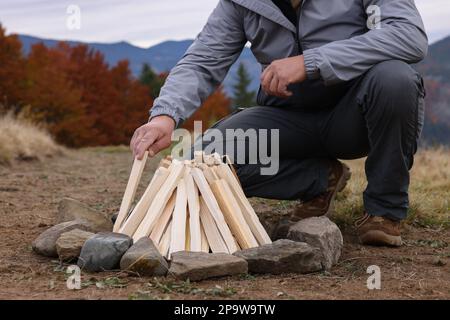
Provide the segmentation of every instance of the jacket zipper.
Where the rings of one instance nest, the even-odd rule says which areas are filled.
[[[299,30],[299,25],[302,11],[303,3],[305,1],[302,1],[298,10],[298,15],[296,11],[296,15],[297,17],[295,26],[296,28],[296,32],[295,37],[296,35],[296,41],[298,50],[298,54],[299,56],[303,51],[301,44]]]
[[[296,39],[297,49],[297,54],[300,55],[302,53],[301,44],[299,37],[298,23],[297,21],[296,28],[296,33],[294,35]]]

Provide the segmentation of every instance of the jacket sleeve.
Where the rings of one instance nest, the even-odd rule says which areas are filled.
[[[243,15],[242,8],[227,0],[221,0],[210,16],[206,25],[186,52],[183,57],[171,71],[163,87],[150,112],[151,117],[162,115],[167,115],[173,118],[177,123],[189,117],[220,84],[224,79],[231,65],[237,60],[247,41],[243,28]]]
[[[421,61],[426,56],[428,48],[428,41],[422,20],[413,0],[362,0],[365,12],[370,16],[370,6],[377,5],[381,13],[379,29],[371,29],[364,34],[349,39],[332,42],[317,48],[305,50],[304,55],[306,69],[308,78],[313,79],[321,78],[327,86],[344,81],[349,81],[361,75],[376,64],[388,60],[401,60],[411,64]]]

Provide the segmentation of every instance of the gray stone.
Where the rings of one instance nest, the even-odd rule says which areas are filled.
[[[91,231],[90,230],[89,226],[79,221],[68,221],[56,225],[48,229],[42,233],[33,241],[32,246],[33,250],[37,253],[45,256],[52,257],[58,257],[56,243],[61,234],[65,233],[74,229],[78,229],[87,231]]]
[[[286,218],[282,218],[273,228],[271,235],[270,235],[272,240],[275,241],[281,239],[286,239],[289,229],[295,223],[290,220]]]
[[[162,255],[161,255],[151,239],[143,237],[132,246],[128,250],[123,256],[120,262],[120,268],[123,270],[127,270],[135,272],[140,276],[165,276],[168,270],[168,264]]]
[[[189,279],[192,281],[198,281],[210,278],[240,274],[244,274],[248,272],[247,262],[243,259],[229,254],[221,253],[213,253],[180,251],[172,254],[169,273],[180,279]]]
[[[305,242],[312,246],[317,248],[322,252],[323,258],[323,264],[326,269],[329,269],[339,261],[343,245],[343,237],[337,225],[324,216],[321,217],[313,217],[302,220],[291,226],[288,233],[287,238],[296,241]]]
[[[57,239],[56,244],[56,248],[58,256],[61,261],[69,262],[74,260],[78,258],[80,254],[82,248],[86,240],[95,235],[93,233],[89,232],[78,229],[73,229],[73,230],[61,234],[61,236]]]
[[[129,236],[122,234],[110,232],[103,232],[95,235],[86,241],[83,246],[77,263],[79,267],[89,272],[93,272],[117,269],[120,261],[125,252],[129,249],[133,241]]]
[[[101,212],[97,211],[78,201],[70,198],[64,198],[59,202],[58,213],[58,223],[75,220],[83,221],[85,224],[89,225],[91,229],[95,232],[112,231],[113,227],[113,223],[109,217]]]
[[[319,250],[301,242],[297,242],[285,239],[281,239],[269,244],[258,247],[243,250],[235,252],[234,255],[245,259],[248,263],[249,272],[256,273],[280,274],[283,273],[309,273],[319,271],[323,269],[322,262],[322,256]]]

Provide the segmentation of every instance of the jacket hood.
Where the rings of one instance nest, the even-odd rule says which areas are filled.
[[[295,27],[285,16],[274,3],[270,0],[229,0],[268,19],[282,26],[295,33],[296,29]]]

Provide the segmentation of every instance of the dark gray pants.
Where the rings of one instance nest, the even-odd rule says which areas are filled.
[[[253,196],[276,199],[295,199],[308,200],[322,194],[327,188],[329,159],[354,159],[368,156],[365,167],[368,184],[363,196],[365,209],[370,215],[383,216],[396,220],[404,219],[407,215],[408,203],[409,171],[413,164],[413,159],[423,124],[424,110],[424,91],[422,79],[419,74],[403,61],[388,61],[376,65],[364,75],[354,81],[345,96],[331,109],[315,111],[287,108],[260,106],[245,109],[219,121],[214,127],[224,132],[228,129],[279,129],[280,138],[279,143],[280,160],[278,173],[274,176],[265,176],[260,174],[260,164],[237,165],[237,171],[247,197]]]

